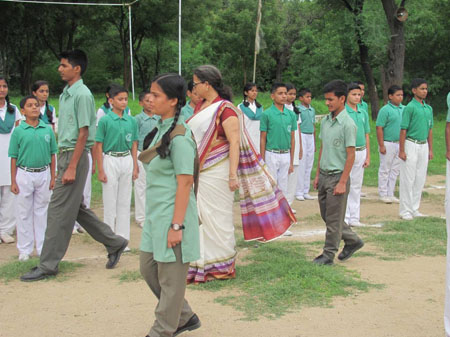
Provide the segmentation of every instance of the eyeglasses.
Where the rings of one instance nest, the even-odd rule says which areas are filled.
[[[204,83],[204,81],[199,81],[201,82],[193,82],[193,88],[200,84]]]

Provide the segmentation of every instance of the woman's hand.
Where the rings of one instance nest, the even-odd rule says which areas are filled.
[[[238,189],[239,189],[239,183],[237,177],[233,178],[230,177],[229,180],[229,187],[230,191],[234,191]]]
[[[175,231],[171,227],[168,232],[168,237],[167,241],[168,248],[172,248],[181,243],[182,239],[182,230]]]

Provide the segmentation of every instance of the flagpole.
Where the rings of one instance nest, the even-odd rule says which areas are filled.
[[[255,83],[256,75],[256,66],[257,54],[259,53],[260,47],[260,34],[259,34],[261,19],[261,9],[262,5],[261,0],[258,1],[257,21],[255,39],[255,49],[254,56],[253,75],[253,83]]]
[[[179,53],[179,74],[181,77],[181,69],[182,65],[181,56],[181,28],[182,10],[182,6],[181,1],[183,0],[179,0],[179,22],[178,26],[179,32],[179,47],[178,45]]]

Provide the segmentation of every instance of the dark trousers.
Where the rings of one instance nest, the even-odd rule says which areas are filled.
[[[41,255],[39,268],[45,272],[50,273],[56,273],[58,270],[58,265],[66,253],[71,237],[75,220],[97,241],[105,245],[108,253],[112,253],[118,250],[123,244],[125,239],[122,237],[114,234],[110,227],[98,219],[94,212],[87,208],[83,203],[83,192],[87,177],[88,170],[90,169],[87,152],[84,150],[77,166],[75,181],[71,184],[62,185],[62,177],[68,166],[73,155],[73,151],[58,154],[58,174],[48,210],[47,227]]]
[[[321,216],[326,224],[326,234],[325,243],[323,251],[323,255],[333,260],[336,253],[337,253],[341,239],[347,244],[351,245],[356,243],[361,240],[344,221],[348,195],[350,186],[350,179],[348,179],[346,186],[346,192],[341,195],[333,195],[334,189],[341,177],[341,173],[332,175],[327,175],[320,172],[318,188],[318,198]]]

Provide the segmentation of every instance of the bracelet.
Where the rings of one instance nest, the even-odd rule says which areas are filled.
[[[236,180],[237,178],[237,176],[235,175],[230,175],[229,178],[229,180]]]

